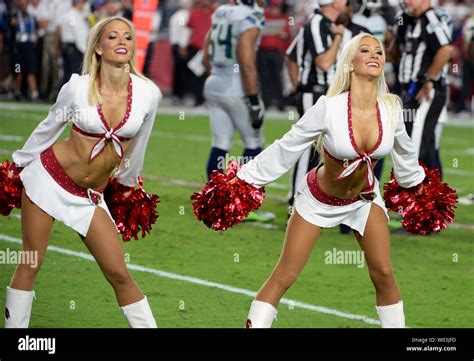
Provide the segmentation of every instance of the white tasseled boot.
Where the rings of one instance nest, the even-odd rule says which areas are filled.
[[[275,319],[278,311],[274,306],[268,303],[256,300],[254,300],[251,305],[249,312],[248,317],[246,324],[246,328],[271,328],[273,320]]]
[[[403,301],[399,301],[398,303],[390,305],[380,306],[376,306],[377,313],[381,324],[381,328],[405,328],[405,319],[403,307]]]
[[[151,310],[146,296],[142,300],[122,307],[120,307],[131,328],[157,328],[157,325]]]
[[[5,328],[28,328],[31,314],[32,303],[35,296],[35,291],[25,291],[7,287],[6,303],[5,310]]]

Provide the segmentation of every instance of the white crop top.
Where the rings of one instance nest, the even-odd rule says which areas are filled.
[[[143,79],[130,73],[128,101],[126,114],[119,124],[113,130],[107,125],[100,105],[96,106],[89,105],[87,97],[88,91],[89,75],[83,75],[73,74],[68,82],[64,84],[59,93],[55,104],[49,109],[48,116],[38,125],[22,148],[13,153],[13,161],[19,167],[25,167],[33,161],[40,153],[54,144],[60,136],[69,122],[73,123],[73,130],[85,135],[98,139],[89,156],[89,161],[93,161],[104,149],[107,142],[112,142],[116,153],[123,160],[127,160],[126,167],[122,160],[117,173],[118,180],[122,185],[135,186],[137,182],[137,178],[142,170],[146,147],[153,125],[159,103],[162,97],[160,90],[152,81]],[[125,140],[132,140],[125,153],[123,150],[121,142]]]
[[[315,105],[308,110],[304,115],[281,139],[277,140],[256,157],[242,167],[236,176],[258,187],[264,186],[280,177],[290,169],[298,160],[307,148],[313,145],[319,135],[323,136],[325,152],[335,159],[341,161],[345,159],[350,161],[348,165],[341,170],[338,179],[350,176],[363,162],[367,162],[367,175],[369,186],[373,189],[374,183],[374,177],[371,159],[380,159],[391,153],[395,178],[401,186],[407,188],[415,186],[422,182],[425,176],[424,170],[418,163],[417,155],[411,140],[406,132],[401,107],[390,113],[385,103],[379,98],[377,102],[379,125],[379,139],[373,148],[366,152],[358,148],[354,139],[348,108],[350,92],[345,92],[333,97],[321,96]]]

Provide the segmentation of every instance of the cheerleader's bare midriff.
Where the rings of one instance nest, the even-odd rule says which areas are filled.
[[[361,164],[360,168],[348,177],[336,181],[337,176],[341,171],[343,169],[344,165],[325,154],[324,157],[324,165],[321,166],[317,174],[317,178],[318,184],[322,191],[327,194],[340,199],[349,199],[353,198],[363,191],[369,186],[366,175],[367,173],[367,164]],[[373,161],[372,164],[374,168],[377,161]]]
[[[72,131],[69,138],[54,145],[53,150],[59,163],[69,177],[77,184],[85,188],[99,189],[105,187],[112,172],[119,165],[121,161],[114,149],[112,144],[108,143],[102,153],[92,161],[89,161],[89,155],[96,141],[96,139],[83,135],[77,132]],[[125,152],[130,141],[122,141],[122,146]]]

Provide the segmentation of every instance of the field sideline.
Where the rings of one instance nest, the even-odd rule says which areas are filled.
[[[158,114],[148,148],[144,169],[145,186],[148,191],[159,194],[161,202],[158,207],[160,218],[149,236],[142,240],[123,243],[132,275],[148,297],[159,326],[173,328],[206,327],[243,327],[252,298],[273,268],[279,256],[284,236],[286,217],[285,197],[288,190],[288,173],[267,190],[267,196],[262,209],[278,214],[273,228],[265,228],[245,223],[224,233],[211,231],[194,219],[190,197],[204,182],[207,157],[211,143],[207,116],[185,114]],[[409,327],[472,327],[474,323],[474,258],[473,241],[474,217],[471,205],[457,204],[456,225],[436,236],[392,236],[392,262],[405,305],[406,320]],[[358,245],[353,236],[339,234],[338,229],[325,229],[298,281],[285,295],[286,301],[280,305],[276,327],[377,327],[374,290],[369,278],[366,266],[360,268],[353,264],[326,264],[325,255],[333,250],[358,250]],[[56,221],[50,241],[52,248],[47,254],[35,288],[37,298],[33,305],[30,327],[127,327],[126,322],[119,310],[112,289],[105,280],[96,264],[87,258],[88,251],[75,232]],[[447,125],[442,139],[441,154],[445,173],[444,180],[463,197],[473,193],[474,167],[474,128]],[[16,103],[1,103],[0,108],[0,160],[11,159],[11,153],[22,145],[47,111],[26,107]],[[15,210],[10,217],[0,217],[0,251],[21,249],[19,211]],[[269,119],[264,126],[267,145],[282,136],[292,124],[287,121]],[[13,264],[0,264],[0,305],[4,304],[6,287],[15,268]],[[242,153],[242,146],[237,137],[230,155],[237,156]],[[391,167],[390,156],[386,159],[382,183],[387,181]],[[229,287],[235,291],[219,287],[215,284]],[[185,277],[178,280],[169,275]]]

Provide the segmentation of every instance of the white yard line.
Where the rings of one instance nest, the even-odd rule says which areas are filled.
[[[459,145],[471,145],[473,144],[472,140],[465,139],[461,139],[449,137],[443,135],[442,137],[442,141],[443,143]]]
[[[470,225],[454,223],[450,223],[452,224],[448,225],[449,228],[461,229],[463,230],[474,231],[474,225]]]
[[[193,277],[176,274],[156,269],[133,264],[127,264],[128,269],[141,272],[152,274],[159,277],[186,282],[202,286],[220,289],[224,291],[248,296],[254,298],[257,293],[253,291],[214,282]],[[313,305],[289,299],[283,298],[279,303],[298,308],[300,308],[334,316],[362,322],[373,325],[380,325],[379,321],[368,317],[368,316],[349,313],[332,309],[322,306]],[[89,261],[96,262],[92,255],[85,253],[51,245],[46,248],[50,251],[83,259]],[[0,234],[0,240],[21,245],[22,243],[21,239],[9,236],[4,234]]]
[[[5,110],[11,110],[15,111],[20,109],[28,111],[47,111],[51,106],[52,105],[46,104],[38,104],[25,102],[19,103],[21,102],[0,102],[0,109]]]
[[[4,135],[0,134],[0,141],[11,142],[21,142],[25,140],[24,137],[20,136],[10,135]]]
[[[201,188],[205,182],[197,182],[189,181],[167,177],[161,176],[152,175],[147,173],[143,173],[143,178],[169,185],[174,185],[187,187],[196,189],[196,191]],[[271,183],[266,186],[266,188],[284,189],[288,189],[288,186],[281,184],[275,183]],[[286,197],[278,196],[271,196],[267,195],[267,197],[279,200],[286,201],[287,199]]]
[[[474,148],[472,147],[466,147],[468,148],[460,149],[447,149],[445,150],[441,149],[441,153],[452,155],[462,154],[473,155],[474,155]],[[472,145],[471,143],[470,145]]]
[[[447,168],[443,168],[443,172],[447,174],[457,175],[466,176],[474,176],[474,171],[463,170],[457,169]]]

